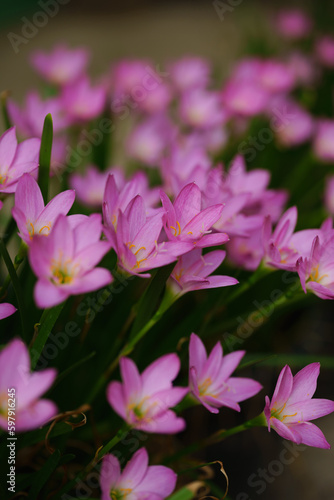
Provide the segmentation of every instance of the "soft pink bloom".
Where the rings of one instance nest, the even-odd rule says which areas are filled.
[[[8,424],[7,411],[11,409],[8,405],[8,390],[15,389],[15,431],[20,432],[38,428],[43,425],[57,413],[57,407],[52,401],[40,398],[52,385],[56,376],[56,370],[52,368],[37,372],[30,373],[30,358],[28,350],[24,343],[18,339],[13,339],[0,353],[0,427],[6,431]]]
[[[282,437],[298,444],[302,443],[311,446],[328,449],[330,446],[320,429],[309,421],[334,412],[334,402],[326,399],[312,399],[315,392],[320,369],[320,363],[313,363],[308,365],[301,370],[293,377],[290,367],[287,365],[283,368],[279,376],[271,402],[268,396],[266,396],[266,405],[264,411],[268,424],[268,431],[272,428]]]
[[[259,83],[263,86],[263,88],[272,94],[291,91],[295,85],[295,78],[293,73],[287,64],[273,59],[262,60],[259,73],[257,75],[257,79]]]
[[[195,246],[202,248],[211,246],[220,245],[228,241],[228,236],[224,233],[212,233],[212,226],[219,220],[223,210],[223,205],[219,204],[211,206],[202,210],[202,195],[200,189],[194,182],[185,186],[178,195],[173,204],[168,197],[162,190],[160,194],[163,206],[165,212],[164,217],[164,225],[167,236],[170,241],[177,242],[188,242]]]
[[[75,193],[72,189],[62,192],[56,196],[45,206],[40,188],[35,180],[28,174],[24,174],[20,179],[18,183],[15,195],[15,204],[12,210],[13,216],[17,223],[20,232],[19,235],[29,246],[34,236],[48,236],[59,214],[66,215],[74,203]]]
[[[92,86],[87,76],[83,76],[70,85],[64,87],[61,98],[63,107],[66,111],[67,116],[71,124],[80,123],[83,121],[88,121],[100,115],[104,108],[106,101],[106,92],[103,85]]]
[[[326,209],[330,215],[334,216],[334,176],[331,176],[326,179],[325,194],[325,203]]]
[[[260,264],[264,256],[264,252],[259,230],[254,230],[249,237],[233,237],[227,244],[227,252],[228,258],[234,265],[254,272]]]
[[[15,127],[12,127],[3,134],[0,139],[0,193],[14,193],[16,189],[18,181],[23,174],[33,172],[38,168],[38,162],[40,146],[40,139],[34,138],[28,139],[18,144],[16,137],[16,132]]]
[[[322,36],[317,42],[315,48],[317,58],[320,62],[320,63],[329,68],[334,68],[334,37],[330,36]]]
[[[115,179],[117,187],[120,189],[125,185],[125,177],[122,169],[118,167],[111,167],[105,171],[101,171],[93,165],[91,165],[86,167],[84,174],[75,173],[70,178],[70,186],[75,190],[77,199],[85,205],[95,208],[100,208],[102,204],[106,183],[109,175],[113,175]]]
[[[311,251],[307,257],[303,256],[298,259],[297,264],[297,269],[303,289],[305,293],[309,290],[322,299],[334,299],[334,231],[330,230],[327,234],[327,238],[321,234],[316,236],[313,240]]]
[[[124,419],[131,427],[145,431],[155,433],[172,434],[182,431],[185,427],[185,420],[179,417],[170,409],[180,402],[188,392],[188,388],[172,386],[172,382],[176,377],[180,369],[180,361],[176,354],[168,354],[159,358],[148,366],[140,375],[134,362],[130,359],[125,357],[120,359],[120,370],[123,383],[115,381],[111,382],[107,389],[107,398],[114,411]]]
[[[314,129],[314,120],[311,114],[294,102],[286,100],[286,107],[289,114],[292,118],[285,123],[284,126],[277,128],[276,137],[280,144],[286,147],[290,147],[297,146],[307,141],[312,137]]]
[[[53,126],[53,130],[55,134],[65,129],[68,125],[68,120],[66,116],[62,101],[59,97],[55,97],[44,100],[43,101],[37,92],[32,91],[27,94],[23,108],[21,108],[11,99],[8,100],[8,112],[11,120],[17,127],[18,131],[26,137],[41,136],[45,117],[49,112],[52,116]]]
[[[313,151],[316,157],[323,162],[334,163],[334,143],[333,139],[334,135],[334,120],[330,119],[323,119],[318,121],[316,125],[316,130],[314,139],[313,144]]]
[[[112,101],[112,111],[117,114],[124,111],[124,107],[132,109],[137,109],[149,113],[157,113],[165,110],[171,101],[172,95],[171,90],[168,85],[164,80],[166,74],[160,74],[158,70],[156,71],[150,61],[144,60],[123,60],[114,66],[112,73],[112,89],[114,98]]]
[[[59,215],[48,237],[44,238],[33,238],[29,251],[29,258],[30,264],[38,279],[34,292],[36,304],[41,308],[49,308],[61,303],[71,295],[77,295],[97,290],[111,283],[113,278],[107,269],[95,267],[102,258],[110,249],[110,243],[100,240],[102,229],[101,216],[93,213],[90,217],[86,217],[73,226],[65,215]]]
[[[63,44],[59,44],[49,53],[42,51],[35,51],[31,57],[31,62],[34,68],[49,82],[59,85],[63,85],[71,83],[83,74],[87,66],[89,58],[89,54],[87,50],[82,48],[76,49],[70,49]]]
[[[296,82],[303,86],[308,86],[312,85],[319,76],[319,71],[315,64],[314,60],[308,55],[298,51],[294,51],[288,55],[287,64],[290,70],[294,76]]]
[[[240,407],[238,403],[247,399],[258,393],[262,388],[261,384],[249,378],[231,377],[232,372],[236,369],[245,353],[245,351],[237,351],[223,356],[223,351],[220,342],[217,343],[208,357],[204,344],[196,334],[192,333],[190,338],[189,349],[189,383],[192,393],[203,405],[207,409],[212,413],[219,413],[218,408],[225,406],[240,412]]]
[[[201,88],[205,88],[209,82],[211,69],[209,62],[205,59],[198,57],[185,57],[171,63],[168,68],[170,78],[175,88],[180,92],[186,91],[190,89]]]
[[[8,303],[1,303],[0,306],[0,320],[10,316],[10,315],[14,314],[17,310],[12,304]]]
[[[179,108],[179,114],[182,121],[186,124],[192,127],[202,129],[209,129],[221,125],[227,121],[227,114],[223,106],[222,99],[218,92],[201,89],[196,89],[186,92],[181,96]]]
[[[219,275],[209,276],[221,265],[227,252],[220,250],[213,251],[202,255],[202,249],[197,248],[180,257],[171,275],[173,282],[170,284],[177,294],[183,294],[193,290],[213,288],[235,285],[239,282],[233,277]]]
[[[297,9],[287,9],[281,11],[276,18],[275,23],[276,27],[280,34],[287,38],[292,39],[298,39],[303,38],[309,35],[311,31],[313,23],[308,15],[303,10]]]
[[[137,274],[145,278],[150,277],[150,274],[139,274],[155,268],[164,266],[176,260],[179,255],[185,253],[191,249],[191,244],[188,243],[158,242],[163,226],[163,211],[158,211],[153,215],[147,216],[143,198],[139,194],[130,201],[124,212],[119,210],[117,221],[113,225],[106,228],[106,233],[118,257],[120,266],[131,274]]]
[[[263,89],[259,83],[251,81],[239,81],[231,78],[224,86],[222,90],[222,101],[225,108],[231,115],[250,117],[264,112],[267,106],[269,98],[269,92]]]
[[[121,499],[124,500],[162,500],[169,496],[173,491],[175,487],[177,477],[174,471],[164,466],[148,466],[148,454],[145,448],[140,448],[132,457],[121,472],[119,460],[113,454],[107,454],[103,459],[100,474],[100,482],[102,493],[101,500]]]
[[[157,166],[167,148],[170,146],[172,139],[176,132],[175,128],[166,115],[156,115],[150,116],[145,120],[140,122],[131,132],[126,142],[128,155],[138,161],[148,166]]]

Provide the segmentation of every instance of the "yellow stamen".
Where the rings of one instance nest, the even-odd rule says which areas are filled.
[[[31,240],[34,235],[35,233],[34,226],[30,221],[30,227],[31,225],[32,233],[29,229],[29,233]]]
[[[146,250],[146,247],[141,247],[133,254],[136,255],[138,254],[140,250]]]
[[[177,226],[177,230],[176,227],[172,226],[169,227],[174,230],[174,236],[179,236],[181,233],[181,227],[179,222],[177,220],[176,222]]]
[[[43,235],[47,236],[49,233],[51,229],[49,226],[46,225],[44,226],[39,230],[39,234],[42,234],[43,229],[47,228],[48,230],[48,232],[43,234]]]

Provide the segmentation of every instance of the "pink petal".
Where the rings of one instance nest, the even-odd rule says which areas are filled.
[[[262,389],[262,385],[256,381],[249,378],[236,377],[232,377],[228,379],[227,383],[230,390],[229,393],[229,397],[237,402],[243,401],[255,395]]]
[[[245,351],[240,350],[242,351],[236,351],[228,354],[223,357],[223,359],[220,370],[219,375],[219,379],[224,380],[226,381],[230,376],[239,364],[242,358],[245,354]]]
[[[100,482],[101,490],[108,500],[110,499],[110,491],[115,485],[119,479],[121,474],[119,461],[113,454],[108,454],[103,457],[102,462],[100,473]]]
[[[31,175],[26,172],[20,179],[17,185],[15,196],[15,207],[22,211],[25,216],[27,222],[30,220],[33,224],[37,218],[40,214],[44,208],[44,203],[42,195],[39,187],[37,183]]]
[[[15,127],[11,127],[1,136],[0,141],[0,173],[4,167],[10,167],[14,158],[16,152],[17,146],[16,132]]]
[[[329,400],[325,399],[308,399],[306,400],[297,402],[293,404],[288,404],[284,411],[284,415],[291,415],[291,417],[287,416],[285,420],[287,424],[291,422],[305,422],[316,419],[331,413],[334,411],[334,401]]]
[[[10,315],[14,314],[17,310],[12,304],[8,303],[3,303],[1,304],[0,305],[0,320],[10,316]]]
[[[226,233],[213,233],[211,234],[207,234],[203,236],[196,242],[196,246],[200,248],[204,248],[212,246],[218,246],[223,244],[230,240]]]
[[[111,248],[111,244],[106,241],[99,241],[85,248],[80,252],[76,254],[75,261],[80,265],[80,272],[85,269],[89,270],[90,269],[99,263],[104,256]]]
[[[180,369],[180,360],[176,354],[172,353],[173,354],[168,354],[159,358],[152,363],[143,371],[142,375],[143,393],[147,396],[171,387],[171,383],[176,377]]]
[[[26,383],[30,369],[30,359],[27,347],[20,339],[13,339],[0,353],[0,393],[3,392],[7,393],[8,388],[14,387],[19,392],[21,386],[25,391]]]
[[[324,449],[330,449],[330,446],[321,430],[315,425],[309,422],[305,423],[297,424],[290,427],[293,429],[294,434],[298,436],[298,441],[306,445]]]
[[[293,378],[293,385],[291,393],[289,397],[289,403],[303,401],[306,399],[311,399],[315,392],[317,385],[317,380],[319,375],[320,369],[320,363],[316,362],[308,365],[299,371]]]
[[[136,401],[141,397],[142,391],[142,381],[136,365],[130,358],[124,357],[120,361],[120,370],[123,382],[125,400],[128,402],[131,400]]]
[[[80,223],[74,228],[74,232],[75,252],[77,253],[81,251],[85,248],[94,243],[100,240],[102,229],[102,221],[101,214],[95,214],[90,215],[85,221]]]
[[[143,227],[146,221],[145,206],[143,198],[138,194],[128,205],[124,214],[128,221],[129,227],[129,241],[133,240],[138,232],[139,229]]]
[[[22,390],[20,390],[18,397],[17,405],[18,409],[22,409],[28,406],[33,403],[45,393],[52,385],[56,377],[57,373],[56,369],[51,368],[37,372],[34,372],[27,377],[25,387],[22,383]]]
[[[195,367],[197,373],[201,373],[207,358],[206,350],[203,343],[199,337],[194,333],[192,333],[190,338],[189,349],[189,367]]]
[[[147,421],[143,420],[138,427],[142,430],[148,432],[153,433],[172,434],[180,432],[184,430],[186,426],[186,423],[184,419],[179,417],[171,410],[168,410],[157,417],[154,418]]]
[[[120,415],[125,421],[127,417],[126,412],[126,404],[124,396],[123,387],[121,383],[117,381],[113,381],[108,385],[107,390],[107,400],[114,410],[119,415]]]
[[[30,138],[18,144],[12,167],[17,165],[22,164],[29,162],[36,162],[38,165],[39,159],[39,155],[41,140],[37,138]]]
[[[270,420],[271,427],[282,437],[285,439],[295,442],[298,444],[301,442],[300,437],[293,432],[292,427],[290,428],[284,424],[284,423],[277,419],[273,417]]]
[[[290,367],[288,365],[284,365],[286,366],[282,369],[278,378],[274,393],[271,402],[271,408],[276,408],[277,410],[283,406],[286,402],[291,394],[293,382],[293,378]]]
[[[158,495],[159,498],[165,498],[171,494],[175,488],[177,477],[174,471],[166,467],[162,466],[149,466],[146,475],[140,483],[136,488],[136,492],[141,493],[146,493]]]
[[[59,194],[52,199],[41,212],[36,222],[36,225],[43,225],[44,223],[47,225],[54,222],[58,215],[61,214],[66,215],[72,206],[74,202],[75,196],[75,192],[72,190],[67,190]]]
[[[26,431],[40,427],[48,421],[57,414],[57,407],[54,402],[49,400],[43,399],[38,401],[37,401],[28,407],[23,410],[19,411],[16,416],[16,431],[21,432]]]
[[[229,286],[235,285],[239,283],[235,278],[227,276],[222,276],[216,275],[218,276],[209,276],[206,281],[203,285],[199,285],[198,288],[203,289],[215,288]]]
[[[194,182],[185,186],[181,191],[174,202],[174,206],[176,217],[180,224],[182,228],[199,213],[201,209],[201,192],[199,188]]]
[[[55,285],[49,281],[44,279],[37,280],[34,290],[34,299],[38,307],[42,309],[54,307],[56,305],[60,304],[66,300],[69,294],[64,287]]]
[[[220,217],[222,213],[223,208],[223,204],[218,204],[207,208],[202,211],[191,220],[184,228],[184,233],[192,232],[191,238],[194,239],[204,235],[204,232],[210,229]],[[226,237],[223,232],[221,236],[224,240]]]
[[[223,362],[223,352],[222,347],[220,342],[217,342],[210,353],[203,367],[202,371],[199,375],[200,379],[204,379],[209,378],[213,380],[217,378],[218,374],[220,379],[220,369]]]
[[[132,457],[125,467],[123,471],[120,479],[117,485],[118,488],[131,489],[135,489],[137,492],[137,488],[140,484],[146,473],[148,469],[148,454],[145,448],[140,448]]]

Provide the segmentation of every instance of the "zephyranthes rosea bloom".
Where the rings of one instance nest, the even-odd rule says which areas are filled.
[[[192,333],[190,338],[189,351],[189,383],[192,393],[203,405],[207,409],[213,413],[219,413],[218,407],[225,406],[240,412],[240,407],[238,403],[253,396],[259,392],[263,387],[256,381],[249,378],[235,377],[230,376],[239,364],[241,359],[244,355],[246,351],[235,351],[223,357],[223,351],[220,342],[217,343],[208,357],[204,345],[201,340],[196,334]]]
[[[36,304],[41,308],[49,308],[61,303],[71,295],[76,295],[96,290],[110,284],[112,280],[111,273],[105,268],[94,268],[111,247],[107,241],[100,241],[102,227],[100,214],[93,214],[88,217],[84,217],[83,221],[73,227],[66,216],[59,215],[49,236],[45,238],[33,238],[29,252],[29,259],[31,267],[38,278],[34,292]]]
[[[1,303],[0,306],[0,320],[5,318],[15,313],[17,309],[11,304],[9,303]]]
[[[32,172],[38,168],[38,158],[40,146],[40,139],[34,138],[28,139],[19,144],[17,143],[15,127],[12,127],[3,134],[0,139],[0,193],[13,193],[16,189],[18,180],[26,172]]]
[[[188,392],[188,388],[172,386],[172,382],[176,377],[180,369],[180,361],[176,354],[167,354],[150,364],[140,376],[134,361],[125,357],[120,359],[120,370],[123,382],[112,381],[107,388],[107,398],[114,411],[120,415],[130,426],[147,432],[169,434],[180,432],[185,428],[185,420],[179,417],[170,409],[180,402]]]
[[[264,411],[268,424],[268,431],[272,428],[282,437],[298,444],[302,443],[311,446],[322,448],[331,448],[320,429],[310,421],[334,412],[334,402],[326,399],[311,399],[315,392],[320,369],[320,363],[313,363],[308,365],[301,370],[293,377],[290,367],[287,365],[283,368],[279,376],[271,402],[268,396],[266,396],[266,403]]]
[[[148,466],[148,454],[145,448],[140,448],[132,457],[121,473],[120,464],[118,458],[110,453],[103,458],[100,476],[100,484],[102,492],[101,500],[163,500],[172,493],[175,487],[177,477],[174,471],[164,466]]]
[[[30,430],[39,427],[45,423],[57,413],[57,407],[52,401],[45,399],[39,399],[52,385],[57,374],[56,370],[52,368],[37,372],[30,373],[30,359],[28,350],[24,343],[18,339],[13,339],[0,353],[0,427],[7,431],[9,412],[10,409],[14,409],[15,415],[15,430],[20,432]],[[9,394],[13,395],[9,400]]]
[[[12,210],[12,214],[17,223],[20,232],[19,236],[29,245],[34,236],[47,236],[50,232],[53,225],[58,215],[62,214],[66,215],[72,206],[75,198],[75,193],[72,189],[62,192],[56,196],[44,207],[43,197],[40,189],[36,181],[28,174],[24,174],[19,181],[17,187],[15,195],[15,205]]]

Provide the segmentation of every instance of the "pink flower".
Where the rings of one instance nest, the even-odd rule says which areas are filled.
[[[35,69],[49,82],[59,85],[64,85],[72,82],[81,76],[85,70],[89,59],[89,54],[87,50],[82,48],[76,49],[70,49],[63,44],[59,44],[49,53],[41,51],[37,51],[32,54],[31,62]]]
[[[231,78],[224,86],[222,90],[222,98],[223,104],[227,110],[233,115],[249,117],[262,113],[267,107],[269,96],[268,92],[261,87],[257,82],[241,81]]]
[[[80,123],[83,121],[88,121],[100,115],[104,108],[106,100],[106,91],[102,85],[92,87],[87,76],[83,76],[70,85],[64,87],[61,98],[63,107],[66,111],[69,120],[71,124]]]
[[[327,234],[327,238],[321,237],[321,234],[316,236],[313,241],[310,253],[308,257],[300,257],[297,262],[297,269],[303,289],[305,293],[309,290],[322,299],[334,299],[334,258],[333,254],[334,244],[334,231],[332,230]]]
[[[280,34],[287,38],[292,39],[298,39],[303,38],[309,35],[312,28],[312,22],[310,18],[304,11],[297,9],[287,9],[281,11],[278,15],[276,19],[276,27]]]
[[[7,431],[9,410],[12,404],[11,399],[15,399],[15,430],[19,432],[26,431],[37,428],[43,425],[57,413],[57,407],[52,401],[45,399],[40,399],[40,396],[50,388],[56,376],[56,369],[48,369],[37,372],[30,373],[30,358],[28,350],[24,343],[18,339],[13,339],[0,353],[0,427]],[[9,400],[9,394],[14,395]]]
[[[38,167],[38,160],[40,145],[40,139],[34,138],[26,140],[19,144],[17,143],[15,127],[12,127],[3,134],[0,139],[0,193],[14,193],[16,189],[18,181],[23,174],[27,172],[29,173],[35,171]]]
[[[309,140],[313,134],[314,128],[314,121],[312,115],[305,110],[296,103],[292,101],[285,99],[285,105],[288,112],[292,119],[286,122],[283,126],[278,128],[276,132],[276,136],[280,144],[286,147],[290,147],[297,146]]]
[[[50,232],[55,221],[59,214],[67,214],[74,202],[75,196],[75,192],[70,190],[65,191],[55,196],[45,207],[40,189],[36,181],[28,174],[24,174],[20,179],[18,183],[15,195],[15,204],[12,210],[13,216],[17,223],[20,232],[19,236],[30,246],[33,237],[38,235],[47,236]]]
[[[0,306],[0,320],[10,316],[10,315],[14,314],[17,310],[12,304],[8,303],[1,303]]]
[[[116,499],[129,500],[162,500],[169,496],[173,491],[175,487],[177,477],[173,470],[164,466],[148,466],[148,454],[145,448],[140,448],[132,457],[121,473],[119,460],[114,455],[110,454],[106,455],[103,459],[100,475],[100,482],[102,493],[101,500],[112,500]]]
[[[257,78],[259,82],[263,87],[266,90],[273,94],[277,93],[288,92],[292,90],[295,84],[295,79],[294,75],[292,71],[286,63],[283,63],[274,59],[268,59],[262,61],[258,75],[257,73]]]
[[[123,170],[118,167],[111,167],[105,171],[101,171],[96,167],[92,165],[86,167],[84,174],[75,173],[70,178],[70,185],[75,190],[78,200],[85,205],[94,208],[101,208],[106,184],[109,175],[113,175],[116,180],[117,187],[120,189],[125,185],[125,180]]]
[[[331,448],[320,429],[309,421],[326,415],[334,411],[334,402],[326,399],[311,399],[315,391],[320,369],[320,363],[313,363],[308,365],[301,370],[293,377],[290,367],[287,365],[283,368],[279,376],[271,402],[268,396],[266,396],[266,403],[264,411],[268,424],[268,431],[272,428],[282,437],[298,444],[302,443],[311,446],[322,448]]]
[[[190,89],[199,88],[205,88],[209,82],[211,69],[208,60],[198,57],[185,57],[171,63],[168,68],[172,82],[175,88],[180,92],[186,91]]]
[[[199,89],[188,91],[183,94],[180,101],[179,112],[181,120],[186,124],[194,128],[205,129],[216,127],[227,121],[227,114],[223,106],[222,99],[218,92]]]
[[[334,133],[334,120],[327,119],[323,119],[318,121],[316,125],[316,130],[314,139],[313,144],[313,151],[316,157],[323,162],[334,163],[334,143],[333,139]]]
[[[185,293],[192,290],[206,289],[233,285],[238,284],[238,281],[232,277],[218,275],[210,276],[221,264],[225,258],[226,252],[221,250],[212,251],[202,256],[202,250],[197,248],[179,257],[178,261],[171,275],[173,281],[172,285],[176,293]]]
[[[322,36],[317,42],[315,48],[316,53],[317,57],[321,64],[329,68],[334,68],[334,37],[330,36]]]
[[[150,364],[140,376],[134,361],[125,357],[120,359],[120,370],[123,383],[112,381],[107,388],[107,398],[114,411],[124,419],[131,427],[148,432],[170,434],[182,431],[185,427],[185,420],[179,417],[170,409],[180,402],[188,392],[188,388],[172,386],[172,382],[176,377],[180,369],[180,361],[176,354],[167,354]]]
[[[192,333],[190,338],[189,351],[189,383],[192,393],[203,405],[207,409],[212,413],[219,413],[218,407],[226,406],[240,412],[240,407],[238,403],[255,395],[263,388],[258,382],[248,378],[234,377],[230,377],[244,355],[246,351],[236,351],[223,357],[222,345],[218,342],[213,349],[208,357],[204,345],[201,340],[196,334]]]
[[[165,211],[164,218],[165,231],[169,240],[176,242],[189,242],[198,247],[202,248],[211,246],[220,245],[228,241],[228,236],[224,233],[212,233],[212,227],[219,219],[223,210],[223,204],[214,205],[201,211],[202,197],[200,189],[194,182],[185,186],[178,195],[173,205],[165,193],[161,191],[161,199]]]
[[[65,215],[59,215],[48,237],[44,238],[34,238],[31,243],[29,251],[29,258],[30,264],[38,279],[34,292],[36,304],[41,308],[49,308],[61,303],[71,295],[77,295],[96,290],[105,286],[112,282],[112,277],[109,271],[103,268],[95,268],[96,265],[110,249],[110,243],[100,240],[102,227],[100,214],[93,214],[73,226]]]

